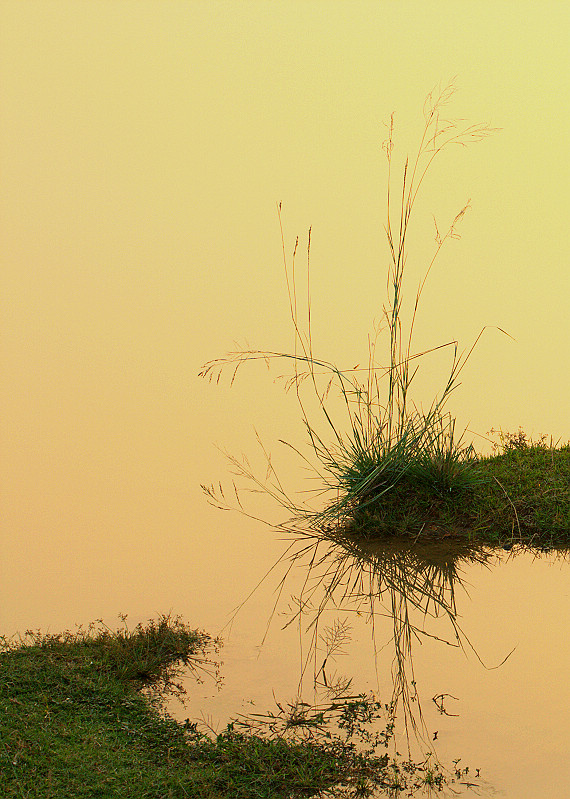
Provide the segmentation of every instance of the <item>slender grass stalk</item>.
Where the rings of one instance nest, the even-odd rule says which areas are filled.
[[[344,524],[365,507],[376,506],[404,479],[441,495],[460,491],[477,478],[469,464],[474,451],[455,435],[455,421],[446,410],[447,399],[459,384],[458,379],[485,327],[467,352],[459,352],[457,341],[450,341],[420,352],[413,351],[413,334],[423,288],[441,250],[448,240],[459,238],[457,228],[469,207],[468,201],[456,215],[446,232],[441,235],[436,225],[436,247],[419,282],[408,327],[403,320],[404,278],[407,261],[407,243],[413,212],[424,180],[435,159],[451,145],[465,145],[485,138],[496,130],[484,124],[463,124],[441,117],[456,88],[451,84],[438,93],[428,95],[424,107],[424,126],[416,156],[405,160],[401,184],[393,197],[394,115],[390,119],[384,149],[388,162],[386,234],[390,261],[387,272],[388,304],[383,307],[381,324],[368,338],[368,362],[363,378],[359,368],[345,370],[317,356],[313,351],[310,276],[311,229],[308,234],[306,273],[306,328],[300,322],[300,297],[297,285],[298,237],[295,242],[291,262],[287,257],[280,203],[277,207],[294,345],[291,353],[266,350],[240,350],[205,364],[199,375],[218,382],[225,368],[233,368],[231,384],[244,363],[262,359],[268,366],[275,362],[292,362],[293,374],[286,385],[294,389],[310,447],[306,453],[286,441],[315,471],[327,500],[316,509],[287,496],[269,461],[265,481],[254,475],[247,462],[230,459],[235,472],[253,482],[257,490],[266,490],[290,513],[293,525],[303,523],[313,529],[335,523]],[[425,411],[417,407],[409,392],[423,357],[442,348],[451,348],[452,363],[442,389]],[[381,366],[376,357],[378,339],[387,329],[389,363]],[[222,494],[211,486],[203,489],[220,508],[229,506]],[[238,505],[243,508],[234,483]]]

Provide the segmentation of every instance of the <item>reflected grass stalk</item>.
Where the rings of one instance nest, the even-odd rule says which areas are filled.
[[[371,626],[372,640],[376,662],[378,657],[376,631],[383,628],[379,619],[386,617],[391,620],[393,644],[391,718],[400,715],[408,744],[413,738],[429,750],[431,745],[416,687],[413,650],[414,643],[426,638],[435,638],[466,652],[470,651],[487,668],[460,625],[456,605],[456,588],[462,585],[461,567],[469,563],[487,564],[493,557],[491,553],[480,546],[466,543],[442,545],[441,549],[416,547],[412,542],[394,542],[393,546],[379,545],[339,532],[332,535],[327,547],[321,542],[314,543],[312,550],[300,549],[294,554],[299,565],[304,564],[307,576],[301,593],[295,602],[288,624],[297,622],[308,638],[303,672],[299,686],[300,693],[303,679],[314,662],[313,680],[317,683],[321,677],[323,656],[317,654],[325,643],[324,661],[328,658],[330,649],[324,618],[328,611],[341,608],[346,613],[365,617]],[[447,619],[448,634],[441,638],[441,623],[439,635],[433,635],[426,628],[427,619]]]

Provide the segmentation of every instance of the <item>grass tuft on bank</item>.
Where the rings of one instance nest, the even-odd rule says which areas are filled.
[[[368,501],[355,505],[344,521],[348,531],[365,537],[379,539],[400,536],[422,540],[449,538],[466,538],[475,543],[511,547],[517,544],[544,549],[570,544],[570,443],[559,447],[546,443],[545,436],[535,443],[520,429],[517,434],[503,434],[501,452],[487,457],[473,456],[462,464],[469,477],[463,483],[443,492],[435,485],[418,478],[412,469],[391,485],[389,491],[382,491],[382,485],[376,485],[376,494]]]
[[[345,530],[376,538],[399,536],[437,537],[462,535],[491,545],[520,543],[544,547],[570,541],[568,482],[568,450],[526,440],[525,434],[503,437],[503,452],[490,458],[481,458],[456,430],[456,422],[446,405],[459,384],[461,374],[486,327],[482,329],[470,348],[461,352],[455,339],[417,351],[413,342],[424,287],[443,247],[459,237],[459,227],[470,206],[467,202],[451,220],[445,233],[435,224],[435,241],[411,303],[407,297],[408,240],[418,198],[433,163],[447,149],[483,140],[495,131],[489,126],[444,118],[456,87],[452,84],[426,97],[423,131],[414,157],[405,157],[396,190],[393,183],[394,119],[392,114],[383,148],[388,160],[385,234],[388,242],[387,276],[388,302],[368,339],[367,355],[353,368],[342,369],[328,359],[317,357],[313,349],[310,277],[311,229],[307,241],[306,288],[298,282],[298,237],[288,260],[279,206],[283,259],[294,340],[292,352],[241,349],[203,365],[200,375],[217,383],[228,368],[231,373],[231,385],[244,364],[254,361],[291,365],[294,371],[285,386],[295,393],[307,439],[305,448],[281,441],[300,455],[319,482],[299,500],[286,491],[276,471],[271,453],[261,444],[266,474],[251,467],[248,459],[228,455],[234,475],[245,480],[247,490],[269,494],[290,516],[279,527],[284,530],[320,538]],[[449,352],[450,364],[438,392],[428,404],[415,394],[415,379],[421,365],[435,352]],[[234,508],[248,515],[234,480],[231,493],[225,494],[221,485],[202,486],[210,502],[220,508]]]
[[[3,799],[85,799],[94,797],[130,799],[224,799],[289,799],[316,796],[343,784],[346,796],[368,796],[377,787],[394,796],[400,791],[457,780],[463,775],[458,769],[446,776],[437,763],[398,763],[373,746],[364,751],[354,743],[354,734],[386,708],[364,697],[338,702],[310,714],[307,704],[295,709],[285,727],[294,727],[295,736],[263,734],[261,726],[243,719],[215,736],[205,734],[188,721],[183,725],[164,714],[160,700],[165,692],[181,690],[175,683],[181,666],[191,667],[198,677],[203,670],[216,674],[216,663],[209,657],[215,642],[206,634],[191,629],[179,619],[165,616],[129,631],[125,626],[115,632],[100,623],[72,633],[49,635],[30,632],[18,640],[0,639],[0,785]],[[329,731],[326,724],[331,714],[344,714],[344,735]],[[376,742],[386,748],[391,727]]]

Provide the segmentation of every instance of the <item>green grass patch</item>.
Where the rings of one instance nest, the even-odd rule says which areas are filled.
[[[203,799],[261,799],[315,796],[342,783],[350,796],[366,796],[377,787],[397,796],[398,790],[459,779],[461,771],[445,775],[436,763],[398,763],[385,754],[392,727],[373,738],[359,734],[365,725],[387,709],[363,697],[334,702],[326,708],[311,710],[304,704],[288,714],[278,733],[275,715],[267,725],[242,720],[215,736],[205,734],[188,721],[183,725],[164,714],[160,699],[167,691],[180,691],[176,683],[181,666],[216,671],[209,654],[214,642],[207,634],[190,629],[178,619],[162,617],[130,632],[125,628],[114,632],[101,624],[55,636],[30,633],[15,642],[3,639],[0,657],[0,782],[3,799],[76,799],[96,797],[130,799],[174,799],[192,797]],[[326,725],[334,715],[336,733]],[[365,748],[354,743],[355,736],[366,742]]]
[[[190,762],[184,734],[177,723],[161,715],[156,694],[145,696],[139,690],[145,686],[175,691],[179,664],[208,668],[207,652],[213,643],[208,635],[190,629],[179,621],[165,617],[130,632],[125,629],[114,632],[101,625],[72,633],[43,636],[39,633],[29,633],[20,641],[3,641],[0,663],[0,769],[3,797],[54,799],[89,797],[177,797],[192,795],[193,784],[201,784],[201,771]]]
[[[468,478],[462,483],[442,491],[437,481],[431,482],[418,475],[412,467],[385,492],[378,486],[370,499],[356,505],[345,521],[350,532],[374,538],[405,536],[420,539],[462,537],[474,542],[510,547],[516,543],[545,549],[570,544],[570,443],[560,447],[545,444],[544,436],[538,443],[528,439],[523,431],[503,436],[502,452],[488,457],[471,457],[462,463],[462,469]]]

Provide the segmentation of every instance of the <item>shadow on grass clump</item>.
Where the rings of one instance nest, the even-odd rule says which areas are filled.
[[[412,476],[406,475],[390,486],[389,490],[367,502],[359,503],[345,516],[344,523],[347,532],[367,538],[380,539],[398,537],[429,538],[438,538],[451,535],[451,529],[458,535],[458,528],[456,524],[448,530],[449,520],[454,518],[459,502],[465,507],[473,495],[473,485],[467,486],[443,493],[415,480]]]

